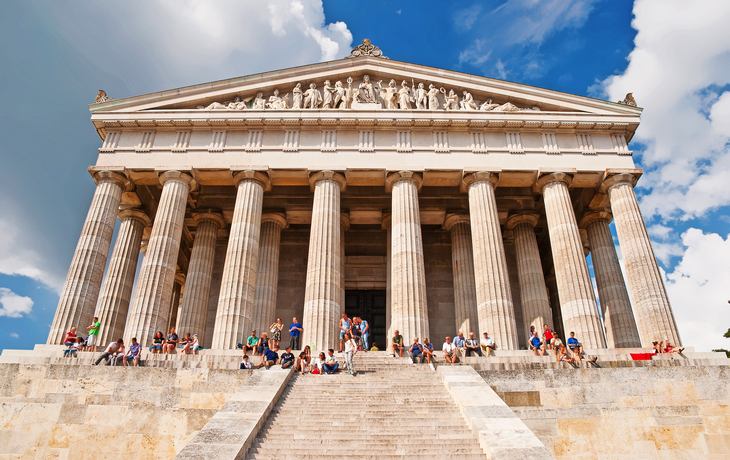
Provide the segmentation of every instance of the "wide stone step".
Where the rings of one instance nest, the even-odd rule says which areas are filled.
[[[376,447],[394,445],[398,446],[423,445],[424,441],[422,438],[407,438],[399,436],[393,436],[387,437],[368,435],[353,438],[351,433],[339,432],[325,438],[317,437],[316,439],[306,438],[302,438],[292,439],[291,433],[271,433],[264,437],[255,438],[257,443],[261,443],[267,441],[276,441],[278,446],[283,448],[300,446],[304,442],[312,441],[316,443],[327,444],[353,445],[362,446],[364,441],[369,446]],[[434,439],[439,439],[439,445],[463,445],[465,440],[473,440],[473,436],[471,432],[455,434],[448,436],[429,435],[429,444]]]
[[[399,449],[373,449],[367,445],[363,445],[360,449],[365,450],[372,456],[379,458],[379,454],[406,453],[413,455],[432,454],[430,455],[451,454],[472,455],[482,453],[482,448],[448,447],[440,447],[435,449],[431,446],[425,448],[423,443],[421,447],[411,446],[407,449],[403,448]],[[327,445],[322,445],[318,446],[305,444],[297,448],[295,452],[303,456],[314,455],[328,455],[332,456],[337,455],[343,458],[350,458],[353,449],[349,447],[343,447]],[[281,454],[281,449],[278,445],[268,447],[255,447],[249,450],[253,454]],[[424,443],[428,441],[424,439]]]
[[[371,460],[375,459],[382,460],[478,460],[484,460],[485,456],[483,452],[478,454],[469,454],[445,452],[436,454],[432,453],[422,454],[403,453],[403,454],[389,452],[387,453],[366,453],[360,454],[349,452],[345,455],[337,453],[327,453],[321,452],[314,454],[301,454],[296,451],[289,453],[284,453],[276,452],[258,453],[250,454],[246,456],[246,460],[315,460],[325,458],[334,458],[352,460]]]

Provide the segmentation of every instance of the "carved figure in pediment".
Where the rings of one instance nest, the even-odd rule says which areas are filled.
[[[380,90],[380,95],[381,99],[384,103],[385,107],[384,108],[393,110],[398,108],[397,104],[398,98],[398,90],[396,86],[396,81],[392,78],[388,86],[384,88],[382,86],[382,80],[378,82],[378,86]]]
[[[370,82],[370,78],[367,74],[363,76],[363,82],[359,86],[358,90],[355,94],[353,100],[354,102],[369,103],[377,103],[374,85]]]
[[[398,104],[401,110],[411,110],[411,102],[415,100],[413,96],[412,91],[409,87],[406,81],[402,81],[400,91],[399,89],[398,94],[397,101],[398,99]]]
[[[634,107],[638,106],[637,105],[632,93],[627,93],[623,101],[618,101],[619,104],[622,104]]]
[[[104,90],[99,90],[99,91],[96,97],[95,96],[94,104],[97,104],[112,101],[115,99],[108,97]]]
[[[341,108],[346,108],[347,102],[347,94],[346,96],[347,91],[344,87],[341,81],[337,81],[333,89],[332,100],[332,106],[334,109]],[[344,105],[346,107],[340,107],[340,105]]]
[[[258,92],[254,100],[253,101],[252,109],[257,110],[264,110],[266,105],[266,101],[263,96],[263,92]]]
[[[424,110],[427,108],[428,94],[427,90],[424,87],[424,83],[418,83],[418,88],[414,90],[415,101],[416,103],[416,109],[420,110]]]
[[[279,97],[279,90],[275,89],[273,95],[269,97],[269,101],[266,105],[266,108],[271,109],[277,110],[281,110],[288,109],[289,97],[288,93],[283,97]]]
[[[439,91],[433,84],[429,84],[429,89],[427,93],[428,101],[428,106],[429,110],[439,110],[439,104],[438,97]]]
[[[331,85],[330,80],[325,80],[322,93],[323,97],[322,109],[328,109],[332,108],[333,102],[333,93],[334,89]]]
[[[442,87],[439,91],[444,94],[445,101],[443,105],[443,108],[448,111],[453,110],[458,110],[458,97],[453,89],[447,94],[445,89]]]
[[[297,83],[295,87],[292,92],[293,95],[292,100],[292,109],[301,109],[302,107],[303,93],[301,89],[301,83]]]
[[[463,92],[463,98],[460,104],[461,110],[477,110],[478,108],[475,102],[471,93],[465,90]]]
[[[204,108],[204,110],[229,110],[229,105],[231,104],[226,104],[217,102],[213,102],[213,103]]]
[[[522,111],[522,109],[509,102],[506,103],[494,108],[493,111],[498,112],[513,112]]]
[[[479,108],[479,110],[484,111],[491,111],[495,108],[500,106],[498,104],[494,104],[492,103],[492,99],[490,98],[482,104]]]
[[[322,96],[321,92],[317,89],[315,83],[311,83],[309,88],[304,94],[304,104],[303,108],[308,109],[317,109],[322,102]]]

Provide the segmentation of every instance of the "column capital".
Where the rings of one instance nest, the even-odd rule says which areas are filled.
[[[447,215],[442,226],[443,230],[450,230],[456,225],[462,223],[470,225],[470,218],[469,214],[463,213],[456,213]]]
[[[218,212],[214,210],[210,209],[210,210],[198,212],[193,214],[193,219],[196,225],[200,225],[201,222],[206,221],[210,221],[216,224],[220,228],[224,228],[226,224],[224,219],[222,215]]]
[[[539,214],[537,213],[524,212],[517,214],[513,215],[508,218],[506,226],[507,229],[511,230],[519,225],[524,223],[528,224],[532,227],[535,227],[539,219]]]
[[[418,191],[420,191],[423,181],[423,177],[421,173],[415,172],[408,170],[401,170],[403,171],[391,172],[387,174],[386,181],[386,192],[391,192],[394,185],[399,182],[404,181],[408,181],[413,182],[416,186]]]
[[[261,221],[262,224],[266,222],[271,222],[275,223],[282,229],[287,228],[288,224],[287,218],[285,213],[277,213],[279,212],[274,213],[268,213],[262,214]]]
[[[468,191],[471,186],[476,183],[481,182],[487,182],[491,184],[493,188],[496,188],[499,181],[499,173],[484,171],[480,171],[471,173],[465,175],[462,180],[462,186],[463,190]]]
[[[140,208],[127,208],[119,210],[118,215],[119,220],[121,221],[129,219],[134,219],[142,222],[145,227],[148,227],[152,225],[152,222],[149,216]]]
[[[628,184],[634,187],[642,173],[642,170],[638,169],[630,169],[626,170],[607,170],[607,175],[599,187],[599,193],[608,193],[609,190],[615,186],[623,184]]]
[[[175,283],[180,285],[183,286],[185,285],[186,277],[187,276],[183,273],[179,271],[175,273],[174,282]]]
[[[95,183],[99,185],[100,182],[107,181],[111,182],[117,185],[125,192],[131,191],[134,188],[131,182],[122,171],[106,170],[92,170],[90,167],[89,171]]]
[[[331,181],[336,183],[340,189],[341,192],[346,189],[347,181],[344,175],[341,173],[330,170],[320,170],[322,171],[310,172],[309,177],[310,189],[314,191],[316,184],[322,181]]]
[[[350,217],[348,212],[341,212],[340,215],[340,224],[345,230],[349,230],[350,228]]]
[[[583,214],[579,222],[579,229],[586,229],[590,225],[595,222],[600,221],[604,221],[608,224],[612,221],[613,217],[611,213],[606,211],[601,211],[589,210]]]
[[[382,215],[381,229],[386,230],[388,230],[391,225],[392,219],[392,215],[389,213],[387,213]]]
[[[258,171],[250,170],[246,170],[238,171],[232,170],[233,181],[235,186],[238,187],[241,182],[247,181],[251,181],[260,184],[265,191],[271,190],[271,182],[268,175],[264,173]]]
[[[552,172],[550,173],[541,174],[536,183],[535,188],[538,193],[542,194],[546,186],[552,183],[559,182],[565,183],[568,188],[572,184],[573,176],[572,174],[564,172]]]
[[[180,182],[186,185],[191,191],[195,189],[196,183],[192,175],[188,173],[175,170],[169,170],[160,173],[159,178],[160,183],[164,186],[166,182],[173,180]]]

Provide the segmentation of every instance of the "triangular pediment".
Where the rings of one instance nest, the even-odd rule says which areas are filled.
[[[90,105],[92,115],[128,114],[132,112],[192,112],[202,117],[209,112],[250,113],[281,112],[283,116],[312,111],[336,111],[343,117],[349,111],[393,110],[396,117],[406,117],[409,109],[444,113],[452,111],[483,113],[523,112],[528,113],[542,112],[605,115],[637,117],[642,112],[640,108],[520,84],[408,63],[371,57],[358,57],[264,73]],[[449,110],[444,108],[450,94],[455,95]],[[317,87],[307,100],[307,91],[312,83]],[[361,89],[367,74],[371,83]],[[433,84],[430,96],[426,95]]]

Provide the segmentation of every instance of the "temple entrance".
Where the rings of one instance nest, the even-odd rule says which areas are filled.
[[[345,309],[345,313],[350,317],[356,316],[360,317],[369,323],[371,330],[371,342],[376,342],[379,350],[385,350],[386,342],[386,290],[346,290]]]

